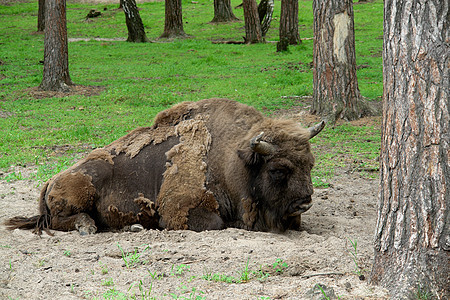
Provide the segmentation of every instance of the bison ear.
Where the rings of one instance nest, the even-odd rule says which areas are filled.
[[[246,150],[237,150],[237,153],[240,159],[243,160],[244,164],[247,166],[252,166],[260,164],[263,162],[263,158],[260,154],[255,152],[250,149]]]

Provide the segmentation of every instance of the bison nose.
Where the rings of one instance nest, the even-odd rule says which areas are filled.
[[[292,203],[289,208],[288,215],[291,216],[295,216],[299,215],[304,212],[305,212],[311,208],[312,204],[312,200],[311,196],[307,196],[307,197],[300,199]]]

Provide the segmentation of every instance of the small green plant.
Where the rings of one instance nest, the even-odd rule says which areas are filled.
[[[240,281],[242,282],[246,282],[250,280],[250,275],[251,273],[249,269],[249,260],[251,259],[248,259],[246,263],[246,264],[241,272]]]
[[[433,295],[429,290],[429,289],[424,288],[420,283],[417,288],[417,290],[414,295],[414,298],[418,300],[429,300],[433,299]]]
[[[158,274],[157,271],[156,271],[152,273],[149,269],[148,272],[151,278],[154,280],[157,279],[155,280],[161,279],[163,278],[163,274]]]
[[[189,265],[181,264],[175,267],[175,265],[172,265],[171,274],[173,276],[181,276],[185,273],[191,270]]]
[[[102,269],[101,274],[104,275],[108,274],[108,270],[106,266],[107,265],[100,262],[101,266]]]
[[[207,273],[200,277],[203,279],[209,281],[219,282],[232,283],[240,283],[235,277],[217,273],[213,274],[211,273]]]
[[[326,293],[323,288],[320,284],[316,284],[316,287],[318,287],[323,295],[325,299],[326,300],[330,300],[330,299]]]
[[[135,248],[134,252],[125,253],[119,243],[117,243],[118,247],[120,250],[122,254],[122,258],[125,263],[125,265],[127,268],[131,268],[136,266],[139,264],[144,264],[147,262],[145,261],[141,261],[140,259],[141,253],[139,253],[137,248]],[[148,249],[148,245],[147,248],[144,249],[144,251]]]
[[[110,300],[108,299],[115,300],[126,300],[128,299],[127,295],[122,292],[119,291],[114,288],[111,288],[103,294],[103,299]]]
[[[365,279],[363,274],[362,274],[360,266],[358,264],[357,258],[358,254],[357,249],[357,242],[356,240],[352,241],[349,237],[348,239],[351,244],[352,248],[351,250],[347,250],[351,256],[352,259],[355,265],[354,269],[355,274],[357,274],[360,280],[364,280]]]
[[[138,286],[140,293],[141,299],[154,299],[150,297],[152,290],[152,283],[150,283],[150,287],[148,289],[144,289],[144,285],[142,281],[143,280],[140,280]]]
[[[253,273],[256,277],[258,280],[262,282],[270,276],[270,274],[266,272],[263,271],[261,267],[260,270],[256,271],[253,271]]]
[[[38,262],[38,267],[43,267],[45,265],[46,261],[43,257],[42,260],[41,258]]]
[[[102,284],[104,286],[113,286],[114,284],[113,279],[111,278],[107,279],[105,279]]]
[[[70,250],[64,250],[63,254],[68,257],[72,256],[71,255],[71,254]]]
[[[284,263],[283,260],[279,258],[277,259],[276,259],[275,263],[272,264],[273,269],[277,272],[275,273],[282,273],[287,269],[288,265],[285,261]]]
[[[198,288],[193,287],[190,290],[185,284],[181,284],[181,286],[176,288],[178,289],[181,294],[181,295],[176,294],[178,293],[170,293],[170,295],[173,299],[177,299],[196,300],[200,300],[207,299],[205,298],[207,297],[200,295],[205,293],[204,292],[197,289]],[[188,293],[187,295],[185,294]]]

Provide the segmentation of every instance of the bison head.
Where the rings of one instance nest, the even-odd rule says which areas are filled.
[[[308,210],[312,205],[313,186],[311,179],[311,170],[314,164],[314,159],[310,149],[309,139],[313,137],[325,127],[324,121],[308,129],[301,128],[290,121],[277,121],[273,120],[262,128],[264,131],[250,139],[249,146],[242,150],[238,150],[238,155],[243,162],[248,181],[248,189],[244,198],[247,203],[244,207],[244,221],[247,226],[255,230],[268,231],[284,231],[288,229],[298,229],[299,225],[300,214]],[[247,205],[250,200],[251,205]]]

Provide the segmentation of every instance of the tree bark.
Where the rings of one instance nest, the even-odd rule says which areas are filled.
[[[126,23],[128,31],[128,37],[127,42],[135,42],[139,43],[140,42],[144,43],[145,42],[149,42],[145,32],[143,23],[138,10],[135,0],[120,0],[121,5],[123,10],[125,14]]]
[[[66,0],[45,0],[45,23],[44,56],[44,64],[43,79],[40,85],[40,89],[48,91],[61,91],[66,92],[70,91],[69,85],[73,85],[69,75],[68,60],[68,45],[66,19]]]
[[[279,37],[280,41],[283,40],[287,40],[288,44],[292,45],[296,45],[301,43],[298,27],[299,20],[298,19],[298,0],[282,0],[281,3],[280,24],[279,33]]]
[[[362,99],[358,86],[356,71],[355,44],[354,31],[354,20],[352,2],[351,0],[313,0],[314,26],[313,69],[313,88],[314,92],[313,96],[312,113],[321,115],[328,122],[334,124],[337,119],[353,120],[362,116],[363,112],[363,108],[359,106]]]
[[[45,28],[45,0],[38,0],[38,12],[37,31],[39,32],[44,32]]]
[[[239,20],[233,13],[230,0],[214,0],[214,17],[210,23],[230,22]]]
[[[246,33],[245,42],[249,44],[255,43],[259,43],[263,41],[260,21],[258,11],[257,5],[255,0],[243,0],[244,19],[245,23],[245,31]]]
[[[265,36],[268,31],[270,27],[271,22],[273,18],[274,2],[273,0],[261,0],[261,1],[258,6],[258,13],[261,25],[261,26],[262,37],[266,37]]]
[[[165,0],[165,25],[163,35],[162,33],[161,38],[183,38],[187,36],[183,29],[182,10],[182,4],[181,0]]]
[[[393,299],[411,298],[418,295],[419,291],[432,293],[427,299],[450,299],[450,221],[449,217],[450,195],[450,113],[449,54],[450,50],[449,13],[448,1],[434,0],[409,0],[405,1],[385,0],[384,9],[384,49],[383,53],[384,79],[384,93],[381,156],[381,185],[375,241],[375,256],[371,279],[372,283],[381,284],[389,289]]]

